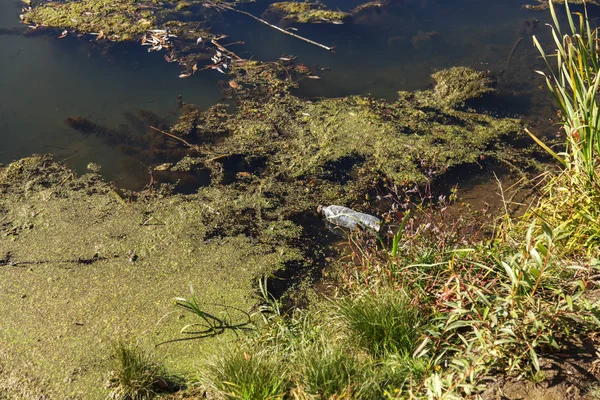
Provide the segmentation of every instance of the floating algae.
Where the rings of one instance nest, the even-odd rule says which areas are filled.
[[[49,2],[33,8],[22,16],[25,23],[36,24],[64,29],[73,29],[83,33],[101,33],[112,41],[124,41],[137,39],[148,30],[156,27],[156,5],[151,1],[117,0],[83,0],[62,3],[56,2]]]
[[[263,18],[271,20],[279,20],[285,23],[343,23],[349,19],[350,14],[344,12],[331,10],[322,3],[318,2],[278,2],[270,5],[263,14]]]
[[[3,316],[0,334],[0,397],[9,399],[36,398],[103,398],[112,339],[126,336],[151,344],[179,337],[180,322],[156,324],[172,307],[169,299],[187,292],[190,282],[196,288],[201,304],[208,304],[204,311],[216,314],[220,309],[209,305],[219,303],[249,311],[255,303],[253,292],[255,279],[265,274],[271,274],[287,265],[303,263],[303,253],[288,244],[298,240],[303,231],[297,224],[277,217],[267,220],[273,205],[258,190],[247,192],[216,188],[206,188],[191,196],[140,195],[129,199],[94,174],[80,176],[44,156],[33,156],[0,168],[0,312]],[[157,349],[167,360],[173,372],[192,373],[203,356],[223,349],[223,341],[206,339],[201,342],[177,343]],[[264,209],[263,216],[252,210]]]
[[[289,186],[295,186],[295,182],[313,182],[308,186],[302,183],[301,194],[309,187],[311,195],[339,194],[365,190],[367,183],[384,177],[399,182],[422,183],[438,176],[454,166],[477,162],[481,158],[503,158],[508,150],[500,139],[517,136],[522,129],[519,120],[495,117],[468,109],[469,100],[494,92],[492,79],[484,73],[461,67],[437,72],[433,75],[435,86],[430,90],[411,92],[398,92],[398,101],[388,102],[364,96],[311,100],[300,99],[289,92],[294,86],[289,80],[276,77],[281,66],[260,64],[237,70],[236,80],[248,90],[237,98],[235,112],[231,113],[222,104],[201,112],[193,106],[183,107],[181,116],[168,133],[148,132],[155,140],[138,149],[128,147],[129,151],[140,156],[159,155],[153,159],[139,159],[146,164],[180,161],[182,152],[194,160],[185,167],[211,169],[213,184],[241,182],[236,175],[224,182],[226,164],[236,157],[247,165],[235,171],[250,180],[257,178],[267,187],[274,182],[283,182]],[[331,172],[334,166],[344,166],[344,171]],[[334,204],[336,199],[330,197],[326,199]],[[253,170],[260,164],[260,170]]]

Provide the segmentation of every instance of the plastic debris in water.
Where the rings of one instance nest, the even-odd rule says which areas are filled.
[[[326,220],[334,225],[353,230],[359,227],[379,232],[381,226],[381,222],[378,218],[371,215],[355,211],[347,207],[335,205],[331,205],[329,206],[320,206],[316,209],[319,214],[323,215]]]

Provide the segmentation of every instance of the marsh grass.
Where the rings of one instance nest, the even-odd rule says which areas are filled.
[[[600,183],[597,169],[600,152],[600,115],[597,102],[597,94],[600,83],[598,55],[598,29],[591,29],[586,6],[583,14],[577,13],[577,21],[570,10],[569,3],[565,1],[565,11],[568,24],[568,34],[561,28],[553,2],[549,1],[549,5],[553,23],[551,28],[556,50],[555,56],[556,64],[553,69],[550,59],[535,36],[533,37],[534,43],[548,67],[549,74],[540,71],[536,71],[545,77],[547,85],[561,111],[565,136],[566,151],[561,155],[557,154],[540,142],[540,144],[564,165],[568,169],[586,178],[581,182],[598,189]]]
[[[239,348],[218,358],[214,364],[210,366],[206,377],[209,385],[225,398],[239,400],[282,399],[289,388],[290,384],[287,367],[285,363],[278,359],[278,355],[266,350],[246,350]]]
[[[173,382],[173,378],[168,376],[162,366],[149,352],[145,351],[138,346],[127,342],[123,340],[119,340],[114,344],[115,368],[109,381],[109,386],[111,387],[110,398],[118,400],[140,400],[151,399],[158,393],[167,391],[177,386]]]
[[[322,336],[316,343],[301,349],[297,362],[302,371],[302,381],[306,393],[317,396],[324,399],[328,399],[334,396],[351,395],[358,390],[359,379],[358,378],[361,372],[361,365],[353,353],[346,348],[334,343],[330,342]]]
[[[378,293],[367,292],[363,295],[355,299],[345,299],[340,303],[339,312],[350,328],[352,335],[361,346],[375,356],[381,356],[389,353],[407,355],[412,353],[420,333],[420,328],[424,323],[425,317],[403,292],[382,291]]]
[[[559,108],[565,137],[565,152],[555,152],[534,135],[530,133],[536,142],[563,165],[562,173],[549,179],[544,188],[544,193],[537,208],[526,217],[541,216],[554,227],[563,231],[565,253],[575,253],[579,248],[592,249],[600,245],[600,113],[598,105],[598,91],[600,87],[599,41],[598,29],[592,29],[585,6],[583,13],[571,13],[568,2],[565,2],[567,29],[561,28],[554,4],[550,1],[549,6],[553,22],[551,29],[556,49],[555,54],[548,54],[534,35],[534,43],[546,64],[548,72],[536,71],[543,77]]]

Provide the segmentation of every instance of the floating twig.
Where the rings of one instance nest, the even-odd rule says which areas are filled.
[[[157,128],[153,126],[148,126],[152,129],[160,133],[170,137],[179,141],[183,143],[190,148],[197,148],[197,146],[191,144],[185,140],[177,136],[164,131]]]
[[[241,61],[246,61],[233,52],[227,49],[216,40],[218,39],[212,39],[211,42],[214,45],[221,51],[226,54],[235,59]]]
[[[316,46],[324,49],[328,51],[333,51],[335,47],[330,47],[314,41],[279,27],[268,22],[250,13],[243,11],[230,7],[224,7],[225,9],[246,15],[266,25],[283,33],[291,36]]]

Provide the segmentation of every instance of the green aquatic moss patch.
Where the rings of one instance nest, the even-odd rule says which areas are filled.
[[[58,2],[45,3],[35,7],[24,15],[24,23],[36,24],[63,29],[71,29],[84,33],[102,33],[111,39],[117,41],[134,40],[148,30],[153,28],[155,24],[155,4],[151,1],[117,0],[82,0],[62,3]]]
[[[288,238],[277,233],[278,221],[264,222],[270,234],[256,238],[235,230],[236,216],[249,206],[238,196],[239,206],[230,207],[232,198],[225,193],[219,198],[208,191],[197,196],[146,197],[132,202],[119,195],[111,185],[104,183],[95,175],[76,176],[73,172],[43,157],[31,157],[0,168],[0,312],[3,316],[0,334],[0,395],[4,388],[31,386],[53,398],[103,398],[107,393],[104,386],[112,364],[111,347],[114,341],[122,337],[150,348],[163,341],[181,338],[180,328],[196,321],[189,315],[175,313],[171,298],[188,295],[190,283],[207,312],[223,313],[222,304],[250,311],[255,303],[253,284],[257,277],[274,271],[291,261],[298,262],[302,254],[286,245]],[[233,336],[230,332],[213,338],[164,344],[155,349],[170,373],[193,374],[207,355],[222,351]],[[281,222],[283,231],[294,232],[292,222]],[[25,399],[19,391],[2,398]]]
[[[439,71],[431,75],[435,82],[434,94],[439,105],[451,107],[463,106],[466,101],[494,92],[493,83],[492,79],[484,72],[478,71],[464,67],[454,67],[449,69]]]
[[[319,2],[280,2],[271,4],[265,13],[265,16],[274,15],[281,19],[289,22],[304,23],[318,23],[340,21],[346,20],[349,16],[349,14],[344,12],[328,9],[325,5]]]
[[[432,90],[413,92],[400,92],[397,102],[388,102],[363,96],[308,101],[289,95],[266,97],[265,101],[243,100],[235,113],[223,121],[225,139],[208,147],[213,154],[242,154],[248,156],[266,155],[267,159],[266,173],[290,180],[311,177],[320,178],[324,186],[340,191],[357,181],[386,177],[398,182],[423,182],[444,172],[453,166],[476,162],[481,158],[498,155],[499,144],[503,138],[519,135],[523,127],[517,119],[497,118],[465,107],[465,101],[492,92],[492,81],[484,74],[465,68],[455,68],[433,74],[436,84]]]

